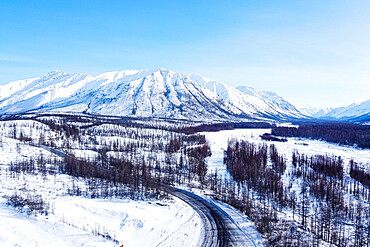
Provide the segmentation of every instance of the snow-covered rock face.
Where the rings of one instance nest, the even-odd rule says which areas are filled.
[[[235,119],[241,117],[259,119],[277,119],[298,118],[303,116],[295,107],[274,93],[259,90],[247,87],[234,88],[222,82],[218,82],[201,76],[192,74],[186,75],[162,68],[150,70],[131,70],[105,73],[94,77],[82,74],[70,74],[59,71],[54,71],[40,77],[26,80],[16,81],[0,87],[0,114],[21,112],[35,110],[71,111],[126,116],[161,117],[201,120]]]

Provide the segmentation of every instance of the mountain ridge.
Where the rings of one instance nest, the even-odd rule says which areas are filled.
[[[195,74],[185,74],[162,68],[149,69],[116,71],[103,73],[95,76],[79,73],[68,73],[58,70],[52,71],[42,76],[23,80],[14,81],[0,86],[0,114],[7,114],[34,111],[82,112],[107,115],[153,117],[164,117],[184,119],[223,120],[247,119],[254,120],[279,120],[288,121],[294,119],[307,119],[313,116],[309,111],[300,111],[293,105],[275,93],[246,86],[233,87],[226,83]],[[322,116],[330,118],[337,116],[326,111]],[[366,110],[359,111],[360,115],[367,114]]]
[[[343,106],[334,108],[317,108],[311,107],[299,109],[304,114],[316,118],[326,120],[339,120],[355,122],[370,122],[370,99],[365,101],[357,103],[353,103],[347,106]]]

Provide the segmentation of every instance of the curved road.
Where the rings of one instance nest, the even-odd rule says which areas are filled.
[[[205,199],[195,194],[188,191],[176,188],[171,187],[167,187],[167,191],[174,196],[179,198],[188,204],[198,213],[202,220],[204,224],[205,237],[202,246],[222,247],[227,246],[256,246],[251,237],[251,236],[244,232],[229,215],[218,206],[212,202]]]
[[[219,247],[238,246],[257,247],[250,235],[244,232],[230,216],[218,206],[212,202],[201,197],[191,192],[184,190],[164,185],[161,185],[163,189],[174,196],[179,198],[192,207],[199,215],[203,222],[205,235],[202,246],[209,247]],[[64,158],[67,154],[59,150],[40,144],[29,142],[30,145],[43,148],[59,156]]]

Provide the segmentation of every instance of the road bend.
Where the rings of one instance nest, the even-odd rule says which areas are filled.
[[[252,238],[248,233],[244,232],[232,218],[230,215],[229,215],[217,205],[212,202],[201,197],[191,192],[177,188],[172,187],[165,185],[161,185],[162,189],[174,196],[179,198],[192,207],[199,215],[202,221],[203,221],[205,234],[202,244],[205,247],[223,247],[236,246],[257,247]],[[30,145],[43,148],[63,158],[69,155],[56,149],[43,145],[34,143],[30,143]]]
[[[217,205],[212,202],[201,197],[189,191],[171,187],[167,187],[167,191],[174,196],[179,198],[188,204],[197,212],[204,223],[204,228],[205,234],[202,246],[208,247],[245,246],[249,247],[250,246],[255,247],[256,245],[250,235],[243,231],[229,215]]]

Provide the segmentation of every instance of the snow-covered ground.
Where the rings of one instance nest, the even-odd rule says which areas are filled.
[[[63,174],[18,174],[9,172],[9,162],[17,160],[35,159],[39,157],[59,159],[56,155],[42,148],[35,146],[31,146],[9,137],[14,129],[12,123],[2,129],[3,134],[0,138],[0,246],[127,246],[199,246],[203,238],[203,224],[198,214],[189,206],[181,200],[175,199],[171,201],[155,200],[136,201],[122,198],[96,199],[80,196],[70,196],[67,190],[77,184],[82,189],[87,186],[86,181]],[[211,148],[212,156],[207,159],[210,173],[216,171],[224,177],[230,177],[223,163],[224,151],[227,147],[228,140],[234,138],[256,143],[275,144],[280,154],[285,154],[287,164],[291,163],[292,152],[296,150],[301,154],[330,154],[341,156],[346,170],[351,159],[370,169],[370,151],[347,146],[341,146],[322,141],[293,138],[288,138],[288,142],[266,142],[261,140],[260,135],[271,132],[271,129],[238,129],[215,132],[204,132]],[[16,191],[20,194],[39,194],[50,206],[50,214],[34,216],[18,210],[6,205],[7,199],[3,197],[11,195]],[[263,242],[253,223],[244,215],[230,206],[213,201],[230,216],[242,230],[253,238],[255,243],[259,245]],[[95,152],[81,149],[74,149],[73,153],[78,157],[95,156]],[[22,125],[22,130],[25,134],[33,137],[38,141],[38,134],[26,125]],[[51,131],[35,122],[38,132],[48,133]],[[103,138],[105,142],[116,141],[116,137],[108,136]],[[57,138],[57,134],[52,133],[47,135]]]
[[[227,143],[229,139],[235,138],[240,140],[244,140],[255,143],[266,143],[267,145],[274,144],[280,154],[284,154],[288,164],[291,163],[292,153],[295,149],[301,154],[315,155],[316,154],[326,154],[339,156],[343,159],[345,171],[348,167],[348,163],[351,158],[356,162],[361,163],[363,167],[370,169],[370,150],[357,148],[349,146],[344,146],[317,140],[294,138],[287,138],[288,142],[275,142],[263,141],[259,136],[265,133],[271,133],[271,129],[237,129],[233,130],[227,130],[216,132],[203,132],[211,148],[212,156],[208,158],[209,171],[214,171],[217,169],[218,174],[224,176],[229,176],[226,168],[223,163],[224,152],[227,148]]]
[[[55,202],[55,215],[57,215],[59,221],[64,221],[77,228],[87,231],[96,229],[100,232],[108,234],[119,243],[125,246],[198,246],[202,240],[201,231],[202,223],[199,217],[193,209],[179,199],[164,204],[162,202],[135,201],[127,199],[91,199],[79,197],[60,197]]]
[[[208,168],[210,172],[214,172],[217,170],[218,175],[229,178],[229,174],[223,162],[224,152],[227,148],[228,144],[228,140],[233,138],[245,140],[248,139],[258,139],[260,135],[267,132],[271,132],[271,130],[261,129],[235,129],[233,130],[227,130],[215,132],[202,132],[206,137],[207,141],[210,145],[210,147],[212,154],[208,159]]]
[[[202,224],[199,217],[190,207],[179,200],[164,205],[145,201],[134,201],[127,199],[90,199],[79,197],[57,197],[54,201],[55,213],[47,217],[43,216],[33,217],[5,205],[3,198],[0,202],[0,238],[1,246],[114,246],[118,245],[131,246],[200,246],[198,242],[202,240],[201,231]],[[111,241],[101,236],[95,236],[94,232],[112,237]]]
[[[300,192],[302,179],[298,178],[291,180],[292,178],[290,174],[294,167],[292,164],[292,152],[296,150],[301,154],[309,155],[309,156],[321,154],[323,155],[327,154],[341,157],[343,161],[345,182],[353,184],[354,180],[349,175],[349,161],[352,159],[365,169],[370,170],[370,151],[367,149],[362,149],[350,146],[338,145],[324,141],[295,138],[288,138],[288,142],[274,142],[262,140],[260,136],[265,133],[271,133],[271,129],[235,129],[216,132],[204,132],[211,148],[212,156],[208,158],[209,171],[213,172],[217,170],[218,174],[229,179],[230,175],[223,163],[224,152],[227,148],[228,140],[235,138],[239,140],[244,140],[252,143],[259,144],[264,143],[268,145],[273,144],[275,145],[280,155],[282,155],[286,158],[287,169],[285,173],[281,178],[285,187],[292,186],[291,191],[295,191],[298,201],[302,201]],[[294,221],[294,215],[290,209],[286,208],[279,212],[279,216],[287,220]],[[362,200],[344,191],[344,197],[346,201],[351,201],[355,203]],[[245,224],[249,228],[245,230],[253,233],[253,225],[245,218]],[[239,217],[230,213],[234,219],[239,219],[243,222]],[[365,203],[364,207],[368,207],[369,203],[362,201],[362,203]],[[348,232],[353,233],[353,229],[349,227]],[[258,240],[258,234],[253,237]],[[321,244],[330,245],[322,241]],[[296,212],[295,219],[299,217]],[[349,234],[348,239],[353,237]],[[313,203],[315,198],[311,198]],[[315,214],[312,210],[311,214]],[[229,207],[227,204],[225,207]]]
[[[81,179],[74,179],[70,176],[62,174],[49,174],[45,176],[38,174],[31,174],[15,176],[9,172],[9,161],[27,159],[31,157],[51,157],[58,159],[55,155],[41,148],[27,145],[11,138],[2,137],[0,149],[0,246],[134,246],[198,246],[203,238],[203,225],[199,216],[190,206],[178,199],[170,201],[157,200],[139,201],[118,198],[110,199],[93,199],[80,196],[69,196],[66,191],[75,183],[82,188],[87,184]],[[39,194],[50,206],[49,215],[31,215],[6,205],[7,200],[4,195],[13,195],[15,191],[19,194]]]

